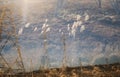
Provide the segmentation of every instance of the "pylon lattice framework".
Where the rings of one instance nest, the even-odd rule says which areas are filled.
[[[4,4],[8,2],[8,0],[6,0],[2,1],[4,0],[0,1],[1,2],[3,3],[1,7],[0,8],[1,8],[0,13],[0,44],[1,42],[0,46],[1,44],[0,49],[0,65],[3,65],[1,66],[0,67],[5,68],[9,68],[7,69],[13,70],[13,69],[9,64],[2,54],[2,53],[4,49],[8,44],[8,43],[12,46],[10,47],[15,47],[16,50],[18,54],[18,56],[15,62],[15,64],[19,67],[17,68],[22,70],[23,73],[25,70],[22,58],[20,47],[18,44],[18,36],[16,32],[16,25],[14,23],[13,12],[11,8],[6,4]]]

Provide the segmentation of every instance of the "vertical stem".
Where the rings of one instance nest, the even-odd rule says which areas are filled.
[[[32,77],[34,77],[33,68],[33,63],[31,58],[31,69]]]
[[[82,62],[80,57],[80,66],[81,70],[80,70],[82,73]]]
[[[45,70],[48,66],[48,61],[47,48],[47,39],[46,30],[44,33],[44,57],[45,55],[44,59],[45,57],[45,63],[44,68]]]
[[[82,73],[82,63],[81,58],[79,58],[80,64],[80,74],[79,74],[81,77]]]
[[[62,37],[63,45],[63,52],[64,50],[63,57],[63,68],[66,67],[66,46],[65,39],[65,35],[63,33]]]

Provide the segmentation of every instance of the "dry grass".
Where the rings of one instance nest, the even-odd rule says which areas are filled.
[[[80,67],[76,67],[72,68],[73,67],[68,67],[63,70],[62,68],[55,68],[44,70],[34,71],[32,76],[31,72],[29,73],[24,74],[20,73],[22,74],[11,75],[11,77],[120,77],[120,67],[119,69],[120,65],[120,64],[111,64],[109,65],[103,65],[89,66],[85,66],[81,68],[83,68],[81,72]],[[10,77],[10,75],[0,74],[0,77]]]

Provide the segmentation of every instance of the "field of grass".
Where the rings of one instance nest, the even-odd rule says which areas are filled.
[[[104,0],[102,3],[102,7],[98,9],[98,5],[96,4],[96,0],[67,0],[67,2],[62,6],[57,6],[57,2],[54,0],[50,0],[52,1],[40,1],[32,3],[33,2],[29,3],[28,4],[27,8],[23,8],[26,6],[15,5],[9,4],[7,9],[6,18],[10,18],[9,17],[11,13],[8,13],[9,9],[14,13],[10,16],[12,16],[17,29],[15,30],[18,34],[20,29],[23,29],[23,34],[21,31],[21,35],[19,35],[20,44],[23,60],[23,62],[29,71],[37,65],[38,69],[31,72],[13,73],[14,69],[8,71],[11,71],[9,72],[3,72],[0,66],[0,77],[120,77],[120,66],[119,62],[120,52],[120,14],[116,13],[116,8],[115,8],[111,5],[110,0]],[[58,61],[64,57],[60,57],[67,54],[67,58],[66,67],[67,65],[70,67],[60,68],[54,68],[42,70],[38,70],[41,65],[38,61],[42,60],[38,58],[40,58],[41,54],[44,54],[41,56],[47,55],[42,53],[44,51],[48,52],[48,56],[53,58],[50,58],[51,63],[58,65],[57,62],[62,63]],[[50,26],[51,30],[51,31],[46,34],[46,38],[45,39],[45,34],[42,35],[43,25],[46,24]],[[104,54],[103,58],[101,58],[102,60],[107,59],[108,59],[108,65],[107,62],[106,62],[102,64],[94,65],[94,63],[101,62],[96,59],[97,57],[98,59],[99,54]],[[9,60],[11,56],[5,56],[6,54],[9,55],[10,51],[11,51],[9,47],[6,52],[1,54],[3,54],[11,66],[12,68],[12,61],[13,63],[16,61]],[[88,65],[86,66],[78,66],[80,60],[77,58],[81,58],[85,60],[80,62]],[[28,59],[31,59],[34,63],[32,68]],[[10,26],[9,21],[7,24],[5,19],[4,24],[9,25],[7,26],[2,26],[5,28],[9,26],[9,28]],[[2,14],[3,6],[0,5],[0,15]],[[15,60],[16,56],[16,54],[12,53],[13,58],[11,59]],[[25,27],[26,23],[30,24],[29,27]],[[14,45],[10,43],[9,45],[11,44],[11,48]],[[60,54],[65,52],[66,49],[66,54]],[[57,59],[57,61],[51,60],[52,59]],[[60,38],[65,34],[64,38]],[[46,42],[45,42],[47,39],[48,43],[48,46]],[[79,24],[81,25],[76,25],[75,23]],[[111,54],[112,56],[113,54],[112,59],[111,58]],[[68,28],[68,24],[69,26],[69,31]],[[93,62],[93,65],[89,65],[92,64]],[[80,15],[80,20],[79,18]],[[39,51],[39,56],[38,54]],[[75,53],[76,55],[73,54]],[[114,55],[115,52],[115,57]],[[117,61],[116,59],[117,56]]]

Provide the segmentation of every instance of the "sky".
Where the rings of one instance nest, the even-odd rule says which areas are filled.
[[[29,71],[31,66],[31,59],[33,63],[34,70],[39,69],[39,68],[44,66],[44,59],[43,57],[45,56],[44,51],[48,52],[47,53],[49,67],[61,67],[63,63],[62,62],[64,57],[65,52],[66,53],[66,66],[72,66],[70,67],[79,66],[81,60],[82,64],[83,65],[105,64],[107,63],[106,59],[108,59],[108,63],[113,63],[120,62],[120,52],[119,45],[120,47],[119,32],[119,26],[117,29],[107,24],[102,24],[105,22],[98,22],[98,21],[106,18],[100,18],[101,14],[99,14],[99,12],[95,13],[92,14],[90,10],[88,10],[94,7],[92,6],[86,10],[82,7],[79,9],[77,8],[84,5],[80,5],[78,0],[78,2],[73,3],[69,0],[68,1],[60,0],[55,1],[55,0],[48,1],[36,0],[29,0],[31,1],[26,0],[25,1],[21,1],[20,3],[15,2],[17,4],[14,10],[15,11],[19,9],[17,8],[21,8],[18,10],[20,11],[14,12],[14,18],[16,25],[16,32],[18,36],[19,46],[20,46],[23,60],[23,62],[27,71]],[[13,62],[14,62],[18,55],[15,47],[12,47],[13,45],[11,41],[9,41],[8,45],[5,47],[2,53],[11,66]],[[64,52],[64,42],[66,51]],[[95,16],[99,19],[94,19]],[[63,38],[65,38],[65,41],[63,41]],[[46,34],[46,38],[45,40],[45,36]],[[4,41],[0,43],[4,43]]]

